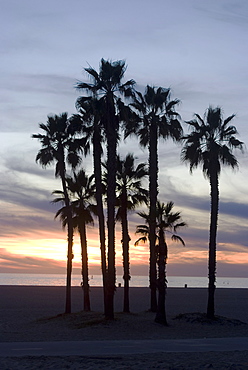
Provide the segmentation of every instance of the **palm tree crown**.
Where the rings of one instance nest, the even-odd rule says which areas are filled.
[[[185,244],[183,240],[177,233],[177,229],[188,225],[185,222],[181,221],[181,216],[180,212],[173,212],[174,203],[171,201],[166,204],[162,203],[158,200],[156,210],[156,239],[157,245],[159,242],[159,236],[161,232],[165,239],[166,233],[171,236],[172,241],[181,242],[184,246]],[[149,217],[150,219],[149,213],[143,212],[138,212],[138,215],[145,220],[146,224],[137,226],[136,233],[142,235],[135,243],[136,246],[141,241],[146,242],[149,238],[149,232],[150,234],[149,225]]]
[[[195,114],[195,119],[187,122],[192,128],[192,132],[184,137],[185,143],[182,153],[182,157],[183,161],[188,161],[190,164],[190,170],[191,172],[201,164],[203,165],[203,173],[209,178],[212,170],[215,170],[219,175],[221,171],[221,163],[224,165],[230,166],[234,168],[238,166],[238,162],[236,158],[232,153],[232,148],[237,148],[242,149],[242,142],[238,140],[235,136],[237,133],[236,127],[228,124],[235,116],[234,114],[223,120],[223,115],[220,107],[213,108],[209,107],[205,114],[203,119],[197,114]]]
[[[142,180],[148,175],[147,164],[141,163],[135,168],[135,157],[129,153],[123,161],[119,156],[117,156],[116,191],[118,211],[117,210],[116,218],[120,220],[123,206],[123,200],[125,197],[125,207],[129,210],[135,210],[136,206],[144,202],[148,203],[148,192],[142,185]]]
[[[74,214],[79,217],[83,217],[86,223],[93,223],[91,212],[96,213],[96,210],[94,202],[95,198],[95,188],[94,175],[87,176],[85,170],[81,169],[78,173],[74,173],[73,177],[67,177],[67,181],[69,192],[71,195],[71,203]],[[89,217],[85,215],[89,213]]]
[[[93,225],[94,221],[93,217],[96,213],[96,205],[94,204],[95,196],[95,191],[94,174],[88,177],[84,169],[82,169],[77,173],[74,172],[73,176],[67,176],[66,179],[67,187],[70,199],[70,207],[72,211],[73,219],[73,224],[74,228],[78,230],[82,222]],[[62,207],[56,212],[55,218],[60,217],[63,227],[65,227],[67,223],[67,216],[66,207]],[[52,202],[55,203],[65,203],[64,192],[57,190],[52,193],[57,196]]]
[[[40,163],[42,167],[46,167],[52,164],[55,160],[56,164],[55,176],[65,176],[65,170],[64,163],[65,158],[69,164],[74,168],[79,164],[81,160],[78,154],[79,147],[76,144],[73,139],[70,122],[67,113],[63,113],[60,115],[48,116],[47,124],[40,123],[39,127],[44,131],[44,134],[33,134],[31,138],[37,138],[41,143],[42,147],[38,153],[36,157],[36,161]],[[66,156],[64,155],[66,150]]]
[[[182,128],[178,119],[179,115],[175,110],[175,106],[179,104],[179,99],[170,100],[170,89],[166,89],[161,87],[155,88],[147,85],[144,96],[141,92],[136,92],[136,94],[131,105],[138,114],[137,116],[126,125],[126,129],[125,136],[127,136],[134,133],[139,136],[141,146],[145,147],[149,144],[150,132],[151,128],[155,127],[159,137],[166,139],[170,137],[177,142],[180,138],[182,133]]]
[[[75,134],[79,134],[83,135],[79,141],[86,156],[90,153],[90,148],[92,142],[93,145],[93,152],[95,149],[94,145],[98,144],[99,148],[97,147],[101,156],[102,152],[102,143],[106,140],[104,128],[103,123],[103,113],[104,107],[102,101],[96,97],[92,96],[82,96],[77,99],[76,103],[76,107],[79,113],[72,116],[70,120],[71,124],[71,128]]]
[[[100,64],[99,73],[94,69],[90,67],[85,69],[85,70],[93,80],[93,83],[78,82],[77,89],[84,89],[89,92],[93,95],[101,95],[106,96],[110,93],[119,92],[123,93],[127,96],[132,94],[132,87],[135,83],[134,80],[130,80],[123,84],[121,82],[126,70],[125,61],[121,60],[115,61],[113,62],[102,58]]]

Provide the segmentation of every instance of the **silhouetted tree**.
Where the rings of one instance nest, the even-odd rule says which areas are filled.
[[[107,277],[106,249],[105,238],[105,221],[102,196],[103,196],[102,181],[102,176],[101,159],[103,150],[102,149],[102,145],[105,141],[105,133],[102,121],[103,114],[102,101],[93,96],[82,96],[77,99],[76,103],[76,107],[79,113],[73,116],[71,120],[72,127],[75,133],[83,135],[81,139],[81,144],[85,155],[89,155],[91,143],[93,147],[93,162],[96,190],[97,212],[99,227],[99,232],[101,255],[101,264],[104,295],[104,312],[106,312],[106,299]]]
[[[89,287],[88,258],[87,245],[86,224],[93,224],[93,217],[97,212],[96,205],[94,204],[95,196],[95,188],[94,177],[92,174],[89,178],[83,169],[81,169],[78,174],[74,173],[73,177],[66,177],[67,186],[71,202],[71,207],[73,219],[73,226],[79,233],[81,246],[82,268],[82,286],[84,294],[84,311],[91,311],[90,300]],[[58,210],[55,217],[60,217],[64,228],[67,224],[67,217],[66,208],[64,207]],[[54,191],[53,194],[60,196],[52,201],[53,203],[64,202],[63,192],[59,191]]]
[[[219,205],[219,177],[221,170],[221,164],[234,168],[238,166],[237,160],[232,151],[233,148],[237,148],[242,149],[242,142],[235,137],[237,133],[236,126],[229,126],[229,122],[234,118],[234,114],[224,120],[222,111],[220,107],[214,108],[210,106],[206,111],[203,119],[196,113],[194,119],[185,123],[190,124],[191,132],[184,137],[185,143],[182,152],[182,160],[190,163],[190,172],[199,165],[202,165],[203,173],[210,181],[211,212],[210,221],[209,252],[209,274],[208,297],[207,314],[208,318],[214,319],[215,313],[214,297],[216,276],[216,243]]]
[[[62,187],[65,199],[65,203],[68,221],[68,244],[67,267],[66,294],[66,298],[65,313],[71,313],[71,277],[73,253],[72,249],[73,247],[73,231],[72,218],[69,198],[66,186],[66,161],[75,169],[80,162],[80,158],[78,154],[78,148],[73,139],[70,129],[70,124],[67,113],[63,113],[60,115],[48,116],[47,124],[40,123],[39,127],[45,134],[36,134],[32,135],[32,138],[37,138],[40,142],[42,147],[39,151],[36,157],[36,161],[44,168],[55,163],[55,176],[60,178],[62,183]]]
[[[108,238],[108,255],[107,278],[107,306],[105,312],[105,317],[109,319],[114,319],[114,297],[116,276],[115,265],[115,209],[116,197],[115,193],[116,183],[116,163],[119,123],[126,118],[126,108],[120,96],[122,94],[127,97],[132,95],[132,89],[134,81],[130,80],[123,84],[122,82],[126,68],[124,61],[116,61],[114,62],[102,59],[100,63],[99,73],[91,67],[84,69],[89,75],[93,82],[89,83],[78,82],[77,88],[85,90],[93,97],[98,97],[102,104],[103,110],[103,115],[101,121],[103,123],[107,142],[107,216]]]
[[[158,275],[156,271],[158,291],[159,292],[158,297],[157,314],[156,312],[155,322],[165,325],[167,325],[166,313],[165,306],[165,299],[167,283],[166,274],[166,267],[168,255],[168,248],[166,240],[166,233],[171,234],[171,238],[173,241],[180,242],[185,245],[184,241],[180,236],[176,234],[178,228],[186,226],[185,222],[181,221],[181,217],[180,212],[172,212],[174,204],[173,202],[168,202],[165,206],[165,204],[158,201],[156,209],[156,239],[157,243],[156,248],[156,256],[158,268]],[[150,231],[149,225],[150,225],[149,219],[150,215],[144,212],[137,213],[146,220],[146,225],[141,225],[137,226],[136,233],[143,235],[136,241],[135,246],[141,241],[146,242],[149,237]]]
[[[156,312],[157,308],[156,287],[156,255],[155,251],[156,229],[156,207],[158,192],[158,175],[159,171],[158,162],[158,142],[159,138],[167,139],[170,138],[175,141],[179,141],[182,134],[182,128],[179,120],[179,116],[174,107],[179,103],[179,99],[170,100],[170,89],[165,89],[161,87],[155,88],[148,85],[144,95],[137,91],[134,101],[131,105],[135,110],[137,116],[132,118],[126,126],[125,137],[132,134],[136,134],[139,138],[141,147],[148,147],[149,153],[149,190],[150,204],[149,212],[150,232],[149,236],[150,248],[150,274],[151,304],[150,308],[152,312]]]
[[[123,265],[124,293],[123,312],[130,312],[129,301],[129,287],[130,273],[129,250],[129,243],[130,239],[128,227],[128,219],[127,217],[128,211],[133,210],[139,205],[148,201],[148,191],[142,187],[142,182],[148,174],[146,163],[140,163],[135,168],[135,157],[131,154],[129,154],[122,160],[119,155],[117,158],[117,180],[116,184],[117,204],[118,210],[115,218],[121,222],[122,230]]]

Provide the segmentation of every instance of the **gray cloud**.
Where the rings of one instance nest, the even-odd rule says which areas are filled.
[[[224,202],[220,201],[219,208],[219,210],[220,214],[224,214],[237,217],[244,218],[246,219],[248,216],[248,204],[244,204],[233,202]],[[201,198],[197,197],[193,197],[185,195],[182,195],[182,198],[180,199],[180,203],[184,206],[188,207],[205,211],[210,211],[210,198],[208,199]]]
[[[25,175],[33,175],[38,176],[44,179],[50,179],[54,178],[54,166],[52,165],[44,169],[38,164],[35,161],[36,155],[38,151],[34,151],[27,153],[28,154],[23,153],[23,157],[21,161],[20,162],[20,158],[16,155],[11,155],[7,154],[3,157],[4,163],[5,168],[6,166],[6,171],[11,171],[12,174],[17,173]],[[6,173],[6,174],[8,178],[8,173]]]
[[[248,7],[246,2],[242,1],[231,1],[227,2],[225,1],[212,2],[210,7],[209,2],[205,4],[197,4],[195,8],[207,14],[212,18],[216,20],[233,24],[238,26],[242,26],[242,24],[247,25],[248,11]]]
[[[76,96],[74,88],[76,83],[76,79],[75,78],[57,74],[46,74],[40,73],[38,74],[25,74],[17,75],[13,74],[12,79],[8,84],[6,78],[3,78],[3,83],[7,84],[5,85],[5,91],[18,92],[24,92],[22,91],[33,93],[52,94],[69,96],[71,95]]]
[[[248,217],[248,204],[244,204],[232,202],[221,202],[220,200],[220,212],[225,214],[243,218],[247,219]]]
[[[6,100],[5,108],[1,113],[0,130],[3,132],[30,132],[30,137],[34,130],[38,130],[38,123],[47,119],[47,115],[61,113],[65,111],[71,114],[76,112],[75,106],[75,102],[79,94],[75,89],[76,78],[53,74],[44,74],[40,73],[34,74],[23,74],[7,76],[3,78],[0,90],[0,96]]]
[[[58,220],[56,222],[53,216],[49,217],[32,215],[32,212],[28,215],[19,213],[19,215],[13,214],[15,213],[8,214],[8,210],[6,210],[6,214],[0,216],[0,233],[1,237],[9,237],[10,235],[23,237],[22,236],[27,233],[33,233],[34,238],[46,231],[48,234],[57,231],[62,233],[61,229],[61,225]]]
[[[194,196],[185,191],[181,191],[177,190],[177,184],[174,184],[175,179],[167,175],[164,171],[162,185],[160,186],[161,190],[159,196],[162,200],[166,199],[167,202],[169,200],[176,201],[175,207],[183,209],[184,207],[203,211],[210,212],[210,196]],[[220,198],[219,209],[220,214],[224,214],[237,217],[244,218],[248,218],[248,204],[231,201],[225,201]]]
[[[51,192],[26,185],[19,182],[10,182],[8,187],[8,183],[2,184],[0,186],[0,194],[1,200],[7,202],[33,209],[51,212],[53,206],[49,202],[54,198],[51,196]]]

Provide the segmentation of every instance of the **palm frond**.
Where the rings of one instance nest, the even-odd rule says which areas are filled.
[[[184,241],[180,236],[173,234],[171,238],[171,239],[176,242],[180,242],[184,245],[182,246],[185,246],[185,242]]]
[[[138,246],[141,241],[144,243],[148,242],[147,241],[147,238],[145,237],[141,237],[135,241],[134,246]]]

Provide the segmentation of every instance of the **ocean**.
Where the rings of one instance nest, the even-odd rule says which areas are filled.
[[[61,274],[49,274],[45,275],[41,274],[28,274],[6,273],[0,273],[0,285],[18,285],[41,286],[65,286],[66,276]],[[203,288],[208,286],[208,281],[207,277],[169,276],[167,277],[168,283],[168,287],[185,287],[185,283],[190,288]],[[248,288],[248,278],[222,277],[217,277],[217,288]],[[132,276],[130,282],[130,287],[149,287],[148,276]],[[102,279],[101,275],[90,276],[90,280],[89,282],[90,286],[102,286]],[[74,275],[72,278],[72,286],[81,286],[81,275]],[[116,285],[122,284],[123,287],[123,281],[122,276],[117,276]]]

